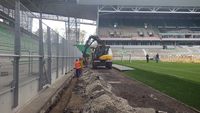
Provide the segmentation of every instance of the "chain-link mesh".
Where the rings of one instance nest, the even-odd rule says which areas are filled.
[[[20,43],[21,49],[21,55],[30,56],[28,57],[22,57],[20,58],[19,69],[19,78],[22,79],[29,79],[35,77],[39,77],[39,67],[38,69],[39,62],[39,58],[33,58],[33,55],[39,55],[39,24],[34,24],[39,22],[38,18],[36,21],[34,18],[31,17],[34,17],[34,14],[22,4],[20,4],[20,31],[21,45]]]
[[[77,54],[76,55],[75,48],[75,28],[73,24],[68,28],[70,32],[69,33],[68,40],[61,36],[55,31],[42,22],[42,29],[40,29],[40,14],[36,12],[31,12],[27,7],[20,3],[20,7],[19,16],[20,18],[19,29],[15,29],[17,25],[15,25],[17,15],[15,15],[15,0],[0,0],[0,95],[2,90],[6,88],[9,89],[14,89],[13,94],[14,99],[21,97],[21,95],[17,95],[16,89],[20,90],[14,87],[17,86],[21,87],[21,84],[25,85],[26,84],[31,84],[31,81],[36,81],[40,84],[37,86],[43,86],[49,83],[53,82],[57,79],[62,75],[73,68],[73,63]],[[20,43],[15,40],[17,35],[19,36]],[[74,23],[74,19],[71,19],[70,23]],[[14,102],[16,107],[18,102],[15,100]],[[19,66],[19,72],[17,73],[18,68],[16,67]],[[16,51],[20,50],[19,55]],[[17,31],[17,30],[20,30],[19,35]],[[42,63],[42,71],[40,69]],[[19,64],[15,63],[19,61]],[[41,38],[43,39],[41,43]],[[20,46],[15,46],[18,44]],[[16,79],[19,78],[19,81]],[[50,32],[47,31],[50,30]],[[8,90],[6,91],[12,91]]]
[[[15,34],[14,29],[14,24],[15,22],[13,18],[14,16],[14,4],[11,2],[14,2],[14,0],[8,0],[10,1],[5,0],[1,0],[0,3],[0,93],[1,91],[1,90],[6,89],[11,87],[13,79],[13,57],[8,57],[9,56],[14,54],[14,38]],[[6,55],[7,57],[5,57]]]

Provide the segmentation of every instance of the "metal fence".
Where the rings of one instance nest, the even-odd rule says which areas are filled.
[[[18,106],[19,102],[19,92],[20,84],[29,84],[30,81],[34,80],[38,80],[39,92],[46,84],[51,84],[62,75],[69,71],[73,68],[73,62],[80,54],[74,45],[75,45],[78,35],[77,30],[73,30],[70,27],[70,22],[66,24],[67,26],[66,33],[67,37],[65,38],[59,35],[58,33],[42,22],[42,14],[38,17],[32,18],[36,16],[18,0],[1,0],[0,3],[0,96],[8,92],[13,92],[13,107]]]

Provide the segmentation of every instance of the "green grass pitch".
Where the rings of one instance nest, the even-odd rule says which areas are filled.
[[[182,102],[199,110],[200,110],[200,64],[184,63],[176,63],[162,62],[156,63],[152,61],[148,63],[145,62],[147,61],[132,61],[131,63],[127,61],[122,61],[124,62],[118,61],[114,61],[114,63],[119,64],[120,64],[135,68],[135,70],[125,72],[125,74],[152,87]]]

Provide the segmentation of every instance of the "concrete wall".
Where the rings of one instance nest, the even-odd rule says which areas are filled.
[[[14,113],[18,111],[20,109],[26,104],[36,97],[38,95],[38,91],[39,85],[38,87],[39,81],[39,77],[35,77],[37,76],[33,77],[28,77],[20,80],[19,89],[19,105],[18,107],[14,109],[12,108],[13,104],[13,94],[12,90],[8,87],[0,91],[0,113]],[[64,76],[66,69],[64,69],[64,74],[62,74],[62,70],[60,68],[59,71],[59,75],[57,80],[56,77],[56,72],[53,72],[52,75],[52,84],[56,82],[55,81],[59,80],[60,78]]]
[[[21,107],[29,101],[38,94],[38,90],[39,86],[38,87],[39,82],[38,77],[34,78],[33,78],[29,80],[24,81],[20,83],[19,92],[19,107]]]
[[[27,79],[22,81],[22,80],[20,81],[19,88],[19,105],[17,109],[21,107],[29,101],[38,94],[38,77],[34,77],[32,78],[27,78]],[[3,90],[5,91],[1,90],[0,92],[4,92],[2,93],[0,93],[0,113],[12,113],[17,112],[15,111],[17,110],[12,108],[13,104],[13,93],[11,89],[11,88],[8,87]]]
[[[54,72],[50,75],[52,75],[51,82],[52,83],[54,83],[56,80],[56,72]]]
[[[0,112],[3,113],[12,113],[13,112],[12,108],[13,100],[13,94],[10,90],[6,89],[9,91],[7,91],[2,94],[0,94],[0,109],[1,111]]]

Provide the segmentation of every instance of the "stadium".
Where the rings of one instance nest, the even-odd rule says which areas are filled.
[[[127,60],[130,59],[143,59],[147,53],[152,57],[158,53],[161,55],[161,60],[168,61],[166,60],[175,61],[183,61],[199,62],[199,29],[199,19],[198,14],[188,12],[186,11],[190,9],[173,8],[169,9],[165,8],[151,7],[146,6],[146,7],[123,6],[119,7],[112,6],[102,7],[99,13],[98,35],[104,40],[106,44],[112,46],[115,58],[119,60],[122,56],[123,51],[127,57],[122,57]]]
[[[0,0],[0,108],[2,113],[102,113],[200,113],[200,75],[199,71],[200,63],[200,0],[167,0],[163,1],[159,0]],[[93,58],[95,53],[99,54],[103,51],[96,52],[96,48],[100,49],[105,46],[111,54],[108,61],[111,62],[111,67],[101,66],[97,68],[93,68]],[[81,43],[82,37],[81,25],[86,25],[92,28],[96,26],[96,33],[91,36],[96,38],[96,42],[100,41],[100,46],[95,47],[94,40],[85,45]],[[84,52],[87,52],[88,63],[79,62],[80,76],[76,77],[77,69],[76,61],[86,58]],[[64,27],[62,32],[51,26],[55,22],[61,22]],[[105,63],[106,59],[101,61]]]

